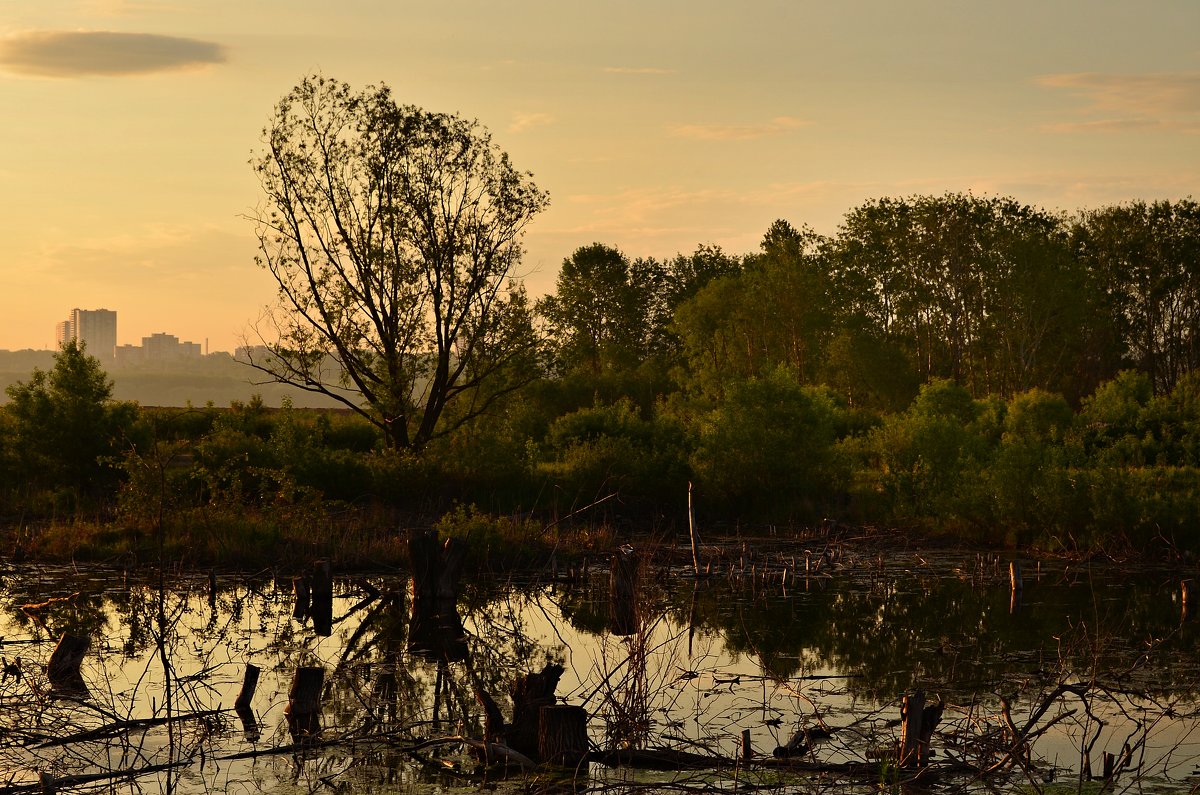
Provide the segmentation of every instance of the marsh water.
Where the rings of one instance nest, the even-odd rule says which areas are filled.
[[[0,686],[0,792],[36,791],[54,781],[59,791],[294,792],[442,792],[453,789],[530,788],[530,774],[500,778],[448,737],[481,737],[483,716],[474,692],[484,689],[507,711],[511,682],[552,662],[564,666],[557,693],[562,702],[584,707],[592,748],[672,748],[723,760],[702,770],[645,770],[591,763],[574,785],[593,789],[730,790],[750,786],[799,792],[849,788],[872,792],[888,781],[887,765],[872,779],[851,766],[889,758],[898,740],[902,698],[918,690],[945,707],[933,738],[931,766],[957,766],[936,781],[941,789],[1024,791],[1083,787],[1111,753],[1116,789],[1179,791],[1200,783],[1200,735],[1197,730],[1200,625],[1181,598],[1181,569],[1024,559],[1020,590],[1013,591],[1006,556],[958,552],[888,552],[796,542],[733,546],[716,552],[707,577],[648,558],[641,565],[633,634],[617,634],[606,560],[581,571],[464,578],[456,602],[466,641],[461,654],[448,656],[411,643],[411,581],[404,571],[334,576],[333,620],[328,630],[296,617],[292,573],[126,572],[109,568],[7,567],[0,590],[0,646],[6,667]],[[300,666],[323,669],[318,734],[297,745],[286,716],[293,676]],[[44,666],[64,632],[91,640],[81,670],[87,692],[63,693],[48,684]],[[231,711],[249,664],[262,669],[248,719]],[[776,749],[807,728],[814,739],[796,752],[808,768],[771,764]],[[995,767],[987,779],[961,771]]]

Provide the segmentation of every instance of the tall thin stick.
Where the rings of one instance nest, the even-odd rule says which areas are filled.
[[[700,577],[700,571],[698,553],[699,540],[695,526],[693,506],[693,485],[690,480],[688,483],[688,512],[689,528],[695,575]]]

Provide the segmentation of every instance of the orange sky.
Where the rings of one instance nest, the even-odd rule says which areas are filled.
[[[274,296],[268,276],[254,267],[254,226],[242,217],[261,200],[249,162],[274,103],[307,73],[318,71],[357,86],[386,81],[401,101],[476,118],[551,197],[551,206],[528,230],[524,271],[532,293],[551,288],[560,262],[580,245],[602,241],[635,256],[668,257],[706,242],[737,253],[750,251],[776,217],[832,234],[845,211],[874,196],[957,191],[1007,195],[1052,210],[1071,210],[1132,199],[1176,199],[1200,193],[1200,3],[1191,0],[1139,4],[1107,1],[971,3],[953,1],[651,0],[574,3],[539,1],[433,3],[289,0],[44,0],[7,4],[0,28],[0,90],[6,121],[0,129],[0,348],[53,348],[55,324],[74,307],[117,309],[121,344],[161,331],[230,351]]]

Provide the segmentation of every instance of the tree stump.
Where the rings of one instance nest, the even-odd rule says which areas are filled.
[[[332,633],[333,607],[333,594],[331,568],[330,561],[319,561],[314,566],[312,577],[311,599],[310,614],[312,618],[315,632],[318,636],[329,637]]]
[[[530,673],[516,679],[510,691],[513,703],[513,721],[506,729],[504,735],[508,745],[515,750],[527,756],[535,757],[539,754],[540,718],[542,708],[554,705],[556,701],[555,690],[565,669],[559,664],[547,664],[540,673]]]
[[[942,715],[944,705],[940,700],[937,704],[926,705],[924,691],[916,690],[913,695],[905,697],[902,709],[902,732],[899,764],[901,768],[923,767],[927,765],[932,734]]]
[[[259,666],[248,664],[245,671],[241,690],[235,701],[234,710],[242,725],[244,735],[248,740],[255,741],[260,737],[257,719],[251,707],[251,703],[256,689],[260,673]]]
[[[293,613],[293,618],[302,622],[308,617],[310,611],[311,599],[311,590],[309,580],[304,576],[297,576],[292,579],[293,590],[295,601]]]
[[[628,636],[637,633],[639,616],[638,603],[638,582],[640,567],[640,557],[631,549],[625,549],[614,554],[611,559],[610,576],[610,631],[616,636]]]
[[[546,705],[539,709],[538,755],[542,762],[586,773],[589,748],[587,732],[587,713],[583,707],[571,705]]]
[[[299,667],[294,675],[289,692],[289,702],[285,710],[288,721],[289,729],[294,741],[299,742],[315,737],[320,732],[320,705],[324,671],[321,667]]]
[[[75,692],[87,692],[87,687],[80,671],[83,660],[90,645],[90,639],[85,636],[77,636],[64,633],[47,663],[47,676],[52,686],[56,689]]]
[[[467,651],[465,634],[457,609],[458,581],[465,561],[466,546],[452,537],[440,545],[436,531],[414,531],[409,537],[409,555],[413,574],[411,615],[408,643],[408,652],[428,659],[458,661],[465,659]]]

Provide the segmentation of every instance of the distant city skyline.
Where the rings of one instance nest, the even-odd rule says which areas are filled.
[[[750,252],[777,217],[833,235],[845,213],[873,197],[972,191],[1066,212],[1131,200],[1180,199],[1200,191],[1200,4],[1194,0],[971,3],[937,0],[819,3],[802,0],[672,0],[583,4],[528,0],[505,3],[342,3],[212,0],[45,0],[7,4],[0,28],[0,99],[10,111],[0,132],[0,211],[7,224],[0,242],[0,349],[50,348],[62,304],[122,307],[121,335],[128,342],[163,330],[231,352],[275,300],[272,279],[255,265],[254,229],[246,219],[262,198],[249,164],[275,103],[305,75],[316,71],[359,87],[386,81],[399,101],[477,119],[492,131],[496,143],[551,196],[551,208],[530,225],[521,275],[534,296],[552,289],[561,262],[578,247],[601,241],[631,255],[664,258],[713,243],[735,254]]]
[[[68,341],[82,342],[87,346],[88,352],[101,358],[131,360],[137,358],[160,359],[178,356],[199,356],[210,352],[205,345],[188,340],[182,340],[169,332],[161,330],[142,336],[137,343],[123,343],[118,333],[118,312],[107,308],[85,309],[77,307],[71,310],[68,319],[54,324],[54,345],[30,349],[55,351]],[[227,353],[235,352],[231,347]]]

